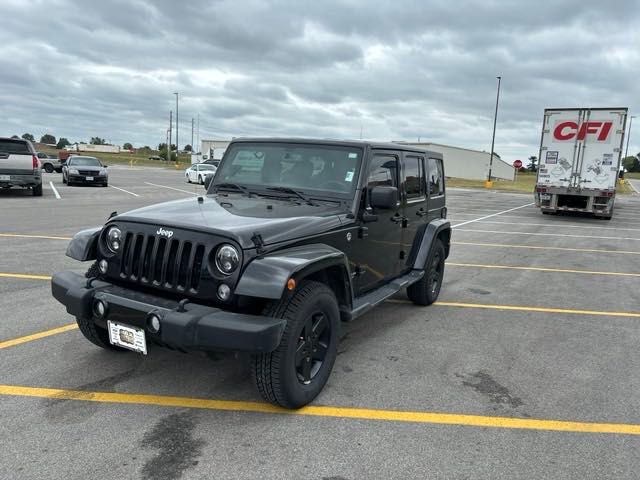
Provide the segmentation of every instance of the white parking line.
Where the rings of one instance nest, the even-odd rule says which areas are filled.
[[[113,185],[110,185],[110,187],[126,193],[127,193],[136,197],[137,197],[141,196],[137,194],[121,188],[117,187]]]
[[[595,236],[583,235],[561,234],[542,233],[532,232],[523,232],[505,231],[487,230],[465,229],[458,230],[463,232],[482,233],[492,233],[504,235],[520,235],[541,236],[560,237],[583,238],[597,239],[616,240],[640,241],[640,238],[626,237],[617,237]]]
[[[57,199],[61,199],[61,197],[54,185],[52,181],[49,182],[51,188],[53,191]]]
[[[193,195],[197,195],[197,193],[188,191],[181,189],[176,188],[164,185],[161,185],[149,182],[143,182],[146,184],[153,186],[169,189],[181,192],[187,193]]]
[[[588,224],[582,225],[570,224],[562,222],[554,222],[547,224],[536,223],[520,222],[508,222],[486,221],[479,222],[483,224],[506,225],[512,225],[533,226],[547,228],[576,228],[587,229],[610,230],[640,231],[640,229],[636,228],[607,227],[597,226],[592,225],[594,224]]]
[[[525,208],[535,204],[533,203],[534,202],[530,203],[513,208],[482,217],[464,222],[459,224],[453,225],[452,228],[456,228],[465,225],[483,220],[499,215],[524,208]]]

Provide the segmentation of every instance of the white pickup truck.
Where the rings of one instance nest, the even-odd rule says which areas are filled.
[[[7,189],[14,187],[30,188],[33,192],[33,196],[42,196],[42,175],[41,166],[39,160],[32,144],[26,140],[0,137],[0,188]]]

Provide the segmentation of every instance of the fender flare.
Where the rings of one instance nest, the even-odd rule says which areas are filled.
[[[415,269],[423,269],[434,240],[444,232],[445,239],[444,243],[445,251],[445,258],[448,257],[450,249],[451,227],[450,222],[446,219],[436,219],[427,224],[421,239],[420,244],[415,254],[411,256],[412,260],[412,267]]]
[[[328,268],[335,267],[343,269],[349,282],[348,289],[349,302],[352,298],[348,260],[343,252],[325,244],[310,244],[286,249],[253,259],[244,270],[234,291],[235,294],[253,297],[272,299],[281,299],[287,283],[290,278],[300,278]]]
[[[66,254],[67,256],[76,260],[83,261],[96,260],[96,251],[98,238],[103,227],[96,227],[89,229],[83,230],[75,234],[67,247]]]

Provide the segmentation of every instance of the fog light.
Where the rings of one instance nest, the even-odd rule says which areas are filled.
[[[158,333],[160,329],[161,325],[160,323],[160,319],[157,315],[153,314],[152,314],[148,316],[147,322],[148,330],[152,333]]]
[[[99,265],[98,265],[100,273],[105,274],[106,274],[108,265],[106,260],[102,259],[104,260],[100,260]]]
[[[101,300],[95,300],[93,304],[93,311],[94,315],[98,318],[104,318],[107,308],[106,303]]]
[[[217,292],[218,296],[221,300],[225,301],[229,299],[231,295],[231,290],[229,286],[225,284],[222,284],[218,287]]]

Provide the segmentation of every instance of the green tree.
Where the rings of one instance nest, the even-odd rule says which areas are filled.
[[[33,142],[35,142],[35,139],[33,135],[29,133],[24,133],[22,136],[23,139]]]
[[[91,137],[90,144],[95,145],[105,145],[106,143],[105,139],[101,138],[96,136],[97,137]]]
[[[159,143],[157,149],[157,150],[161,151],[162,150],[166,150],[167,144],[165,143]]]
[[[47,144],[56,144],[57,142],[55,136],[52,135],[47,133],[42,136],[40,140],[40,143]]]
[[[532,172],[536,172],[537,170],[537,160],[538,162],[537,156],[531,156],[527,159],[529,160],[529,164],[527,165],[527,169]]]
[[[17,135],[14,135],[10,138],[15,139],[19,139],[21,138]]]
[[[58,149],[62,149],[67,146],[71,144],[68,139],[64,137],[60,137],[56,145],[57,150]]]
[[[192,146],[188,144],[186,146],[185,144],[184,151],[187,152],[191,152],[192,150]]]
[[[123,144],[123,149],[128,150],[132,150],[133,148],[132,144],[128,142],[127,142]]]
[[[640,172],[640,162],[637,156],[627,156],[622,160],[622,164],[625,169],[629,172]]]

